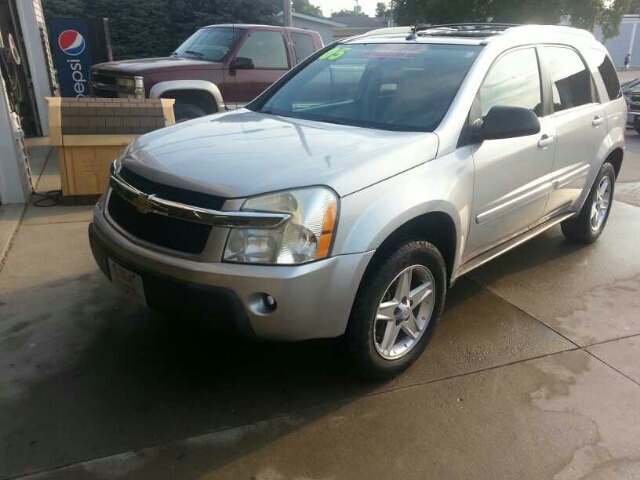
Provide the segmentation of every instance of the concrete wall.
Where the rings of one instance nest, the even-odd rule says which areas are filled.
[[[293,27],[306,29],[318,32],[321,36],[325,45],[333,42],[333,25],[327,25],[317,22],[315,22],[293,16]]]

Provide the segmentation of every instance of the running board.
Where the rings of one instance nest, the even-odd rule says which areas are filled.
[[[451,282],[452,283],[460,277],[479,267],[484,264],[540,234],[563,221],[575,216],[578,212],[569,212],[554,217],[540,224],[485,252],[471,259],[459,267],[453,276]]]

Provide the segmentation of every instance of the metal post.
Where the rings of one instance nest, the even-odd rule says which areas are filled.
[[[283,0],[283,16],[284,26],[287,27],[291,27],[292,25],[292,4],[291,0]]]
[[[634,22],[633,25],[632,29],[632,33],[629,46],[628,53],[631,54],[630,63],[630,67],[631,65],[631,61],[633,57],[633,49],[635,42],[636,32],[638,24],[638,22]]]
[[[390,22],[389,27],[394,27],[394,0],[390,0]]]

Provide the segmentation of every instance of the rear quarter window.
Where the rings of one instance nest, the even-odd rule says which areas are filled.
[[[621,97],[621,90],[619,81],[616,70],[609,56],[604,51],[593,48],[588,51],[588,61],[592,67],[596,67],[603,81],[610,101]]]

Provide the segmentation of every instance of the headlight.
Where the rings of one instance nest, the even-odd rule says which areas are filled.
[[[242,211],[257,211],[275,213],[290,213],[292,218],[283,226],[273,229],[232,229],[229,235],[224,254],[224,260],[230,262],[272,264],[300,264],[328,257],[335,232],[338,207],[337,197],[331,190],[321,187],[313,187],[265,195],[248,199],[242,207]]]
[[[128,77],[117,77],[117,83],[118,87],[123,88],[126,92],[121,91],[119,96],[122,98],[144,98],[145,94],[144,83],[144,78],[140,76],[136,76],[132,78]],[[131,93],[125,93],[127,92],[133,92]]]
[[[135,83],[135,79],[133,78],[129,78],[119,77],[118,79],[117,77],[117,82],[118,86],[120,86],[134,89],[136,85]]]

